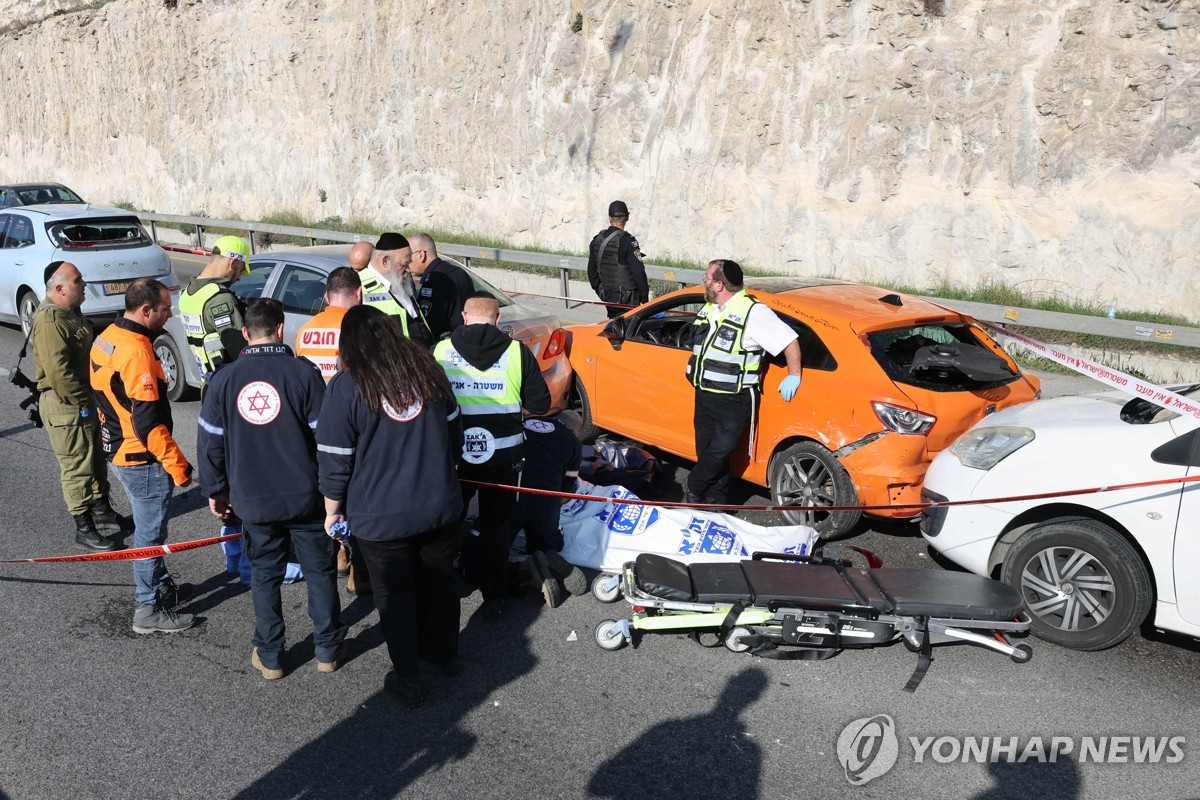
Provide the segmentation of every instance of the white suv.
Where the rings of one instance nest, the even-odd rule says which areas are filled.
[[[167,253],[156,244],[142,227],[137,217],[124,210],[80,203],[24,206],[0,210],[0,320],[19,323],[26,333],[33,314],[45,295],[44,270],[52,261],[69,261],[77,266],[87,284],[82,313],[97,323],[106,323],[124,310],[124,292],[133,280],[144,277],[158,278],[174,292],[178,289]]]

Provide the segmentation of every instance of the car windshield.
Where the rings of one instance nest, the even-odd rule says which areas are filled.
[[[255,299],[261,297],[267,281],[276,265],[275,261],[264,261],[252,260],[250,268],[250,275],[242,277],[230,287],[234,295],[243,300]]]
[[[135,246],[149,246],[152,242],[135,217],[122,218],[84,219],[55,223],[48,226],[48,231],[55,245],[64,249],[100,249],[127,248]]]
[[[42,187],[31,187],[18,190],[17,194],[23,205],[54,203],[80,203],[84,202],[78,195],[68,188],[60,186],[46,186]]]
[[[1009,383],[1018,376],[1006,360],[991,350],[967,325],[959,323],[934,323],[876,331],[867,335],[871,353],[890,378],[897,383],[940,392],[980,390]]]
[[[1167,409],[1142,397],[1137,397],[1130,400],[1122,407],[1120,417],[1122,421],[1131,424],[1152,424],[1171,420],[1180,416],[1179,412]],[[1182,386],[1168,387],[1168,390],[1192,400],[1200,400],[1200,384],[1191,384]]]

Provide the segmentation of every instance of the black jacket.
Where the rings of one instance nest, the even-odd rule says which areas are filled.
[[[646,302],[649,298],[649,288],[644,266],[639,256],[640,245],[632,235],[614,226],[610,226],[593,237],[589,246],[588,277],[593,289],[603,301],[635,305]]]
[[[323,516],[323,501],[318,488],[315,430],[320,414],[325,388],[320,372],[308,360],[295,357],[288,345],[275,344],[246,346],[235,361],[215,373],[206,392],[198,424],[198,439],[200,486],[206,498],[226,491],[235,512],[245,521],[253,523],[279,522]]]
[[[463,324],[462,311],[465,301],[475,290],[469,274],[464,269],[436,257],[422,275],[418,289],[418,301],[435,341]]]
[[[409,409],[387,411],[377,417],[360,399],[350,372],[339,372],[328,383],[317,433],[320,492],[326,497],[342,502],[353,537],[375,541],[401,539],[420,534],[458,520],[462,506],[461,490],[454,466],[462,447],[462,425],[457,403],[440,403]]]

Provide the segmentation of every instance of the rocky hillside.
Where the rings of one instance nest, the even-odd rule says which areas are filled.
[[[608,200],[622,197],[634,209],[630,227],[651,256],[733,257],[758,268],[912,283],[1004,281],[1035,291],[1193,314],[1200,280],[1200,0],[754,0],[738,3],[649,0],[128,0],[0,0],[0,18],[14,20],[0,37],[1,179],[57,178],[99,201],[127,200],[161,211],[251,217],[279,209],[313,217],[389,219],[402,229],[430,226],[494,233],[518,244],[581,250],[604,221]]]

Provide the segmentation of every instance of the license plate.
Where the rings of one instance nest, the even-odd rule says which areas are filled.
[[[109,282],[104,284],[104,294],[109,295],[124,294],[131,284],[131,281],[123,281],[119,282]]]

